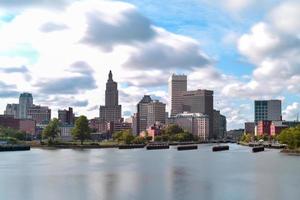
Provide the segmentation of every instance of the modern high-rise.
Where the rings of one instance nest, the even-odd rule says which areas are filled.
[[[209,136],[210,138],[214,138],[213,127],[213,113],[214,115],[213,106],[213,91],[207,90],[202,90],[198,89],[200,90],[188,91],[184,92],[183,95],[183,111],[193,113],[201,113],[208,116],[209,118]]]
[[[158,101],[159,100],[156,100],[151,102],[146,106],[148,107],[147,122],[147,128],[152,125],[153,125],[157,122],[164,124],[165,122],[166,116],[165,118],[166,108],[166,104],[163,103]]]
[[[73,112],[73,108],[69,107],[68,110],[58,110],[58,119],[60,122],[61,123],[65,125],[73,125],[74,123],[74,119],[75,117]]]
[[[187,91],[187,76],[185,75],[178,75],[172,74],[172,75],[169,79],[169,89],[170,103],[169,101],[170,109],[170,114],[171,116],[175,116],[175,115],[183,112],[183,106],[182,108],[183,102],[183,98],[182,94]]]
[[[33,105],[33,99],[32,94],[28,93],[22,93],[21,95],[20,93],[19,102],[19,113],[18,118],[22,119],[26,119],[27,117],[27,112],[28,108],[32,107]]]
[[[255,102],[255,106],[254,110],[255,116],[254,115],[255,121],[256,123],[263,120],[270,121],[281,121],[282,119],[282,113],[281,100],[256,100]]]
[[[152,102],[152,100],[150,96],[148,95],[144,95],[144,96],[137,105],[136,123],[136,134],[138,134],[147,129],[147,124],[148,108],[148,104]]]
[[[105,99],[105,106],[100,106],[100,119],[101,121],[110,122],[120,122],[121,120],[121,105],[118,105],[118,86],[117,82],[113,81],[113,76],[111,71],[110,71],[108,76],[108,80],[106,84]]]
[[[4,116],[5,115],[13,116],[14,118],[18,118],[19,114],[19,104],[7,104],[6,109],[4,112]]]
[[[33,105],[27,109],[27,118],[30,119],[34,120],[36,123],[37,124],[48,124],[50,122],[51,118],[51,108],[50,110],[47,106],[43,106]]]

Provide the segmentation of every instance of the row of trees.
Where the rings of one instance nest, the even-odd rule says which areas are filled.
[[[88,125],[88,120],[86,116],[80,116],[75,122],[75,126],[72,130],[72,135],[75,140],[80,140],[80,141],[82,145],[84,141],[90,138],[90,133],[91,131]],[[49,143],[53,143],[55,139],[59,134],[60,133],[59,126],[59,120],[56,118],[50,121],[50,122],[43,131],[43,138],[48,138],[49,142]]]
[[[276,137],[275,136],[271,136],[266,134],[258,136],[253,136],[252,134],[246,133],[248,134],[244,134],[240,139],[240,141],[248,143],[251,142],[256,142],[262,140],[267,141],[271,141],[276,140]]]
[[[279,135],[275,137],[275,136],[264,135],[260,136],[254,136],[250,134],[246,134],[242,136],[241,141],[249,143],[249,142],[254,141],[264,140],[265,141],[279,141],[280,143],[288,145],[289,148],[292,149],[300,148],[300,126],[296,126],[298,127],[293,127],[282,130],[280,134]]]
[[[195,141],[199,139],[190,133],[186,131],[185,131],[180,127],[177,125],[171,125],[161,130],[161,134],[160,135],[155,137],[154,140],[158,142],[165,142],[174,141],[178,142]],[[147,132],[145,137],[135,136],[134,137],[131,131],[132,130],[127,130],[119,132],[113,134],[113,137],[114,141],[115,141],[127,144],[142,144],[148,142],[152,140],[152,137],[147,135]]]
[[[4,127],[0,126],[0,140],[4,140],[12,143],[16,143],[19,140],[24,141],[22,140],[26,140],[27,136],[26,132],[17,130],[15,129]]]
[[[183,130],[180,126],[176,125],[170,125],[166,127],[161,131],[161,135],[156,137],[155,136],[155,141],[165,141],[163,142],[172,141],[180,142],[193,141],[197,141],[198,139],[198,137],[196,137],[187,131]]]

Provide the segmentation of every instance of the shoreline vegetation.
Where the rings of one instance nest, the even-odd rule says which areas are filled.
[[[262,145],[266,148],[270,148],[283,149],[279,152],[291,155],[299,155],[300,157],[300,126],[295,126],[297,127],[293,127],[282,130],[280,134],[276,136],[270,136],[266,135],[258,136],[254,136],[250,134],[246,134],[242,136],[241,140],[238,143],[241,145],[253,147],[254,146]]]

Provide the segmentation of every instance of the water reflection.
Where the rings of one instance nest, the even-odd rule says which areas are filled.
[[[300,195],[299,185],[300,179],[300,159],[296,157],[285,156],[274,150],[269,150],[263,153],[252,154],[249,148],[235,145],[231,146],[230,151],[213,153],[210,145],[200,145],[199,150],[193,151],[179,152],[175,149],[158,151],[106,149],[96,150],[46,150],[34,149],[29,152],[6,152],[0,154],[0,199],[27,200],[51,200],[55,199],[90,200],[141,200],[163,199],[170,200],[187,200],[191,199],[222,200],[244,199],[248,200],[261,199],[298,199]]]

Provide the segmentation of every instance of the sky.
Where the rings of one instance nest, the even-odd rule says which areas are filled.
[[[300,0],[294,0],[126,0],[122,1],[102,0],[0,0],[0,112],[4,111],[7,103],[17,103],[20,92],[31,92],[34,97],[34,104],[49,106],[52,110],[52,117],[57,117],[57,110],[72,106],[77,114],[83,114],[91,118],[99,116],[99,106],[104,104],[104,95],[108,72],[112,69],[114,80],[119,83],[119,99],[124,116],[128,117],[136,111],[136,105],[145,93],[167,104],[169,100],[167,82],[172,73],[184,74],[188,75],[188,90],[209,89],[214,90],[214,107],[227,117],[228,129],[242,128],[245,121],[253,121],[253,103],[255,99],[281,99],[283,103],[283,120],[295,120],[300,109],[299,98],[300,86]]]

